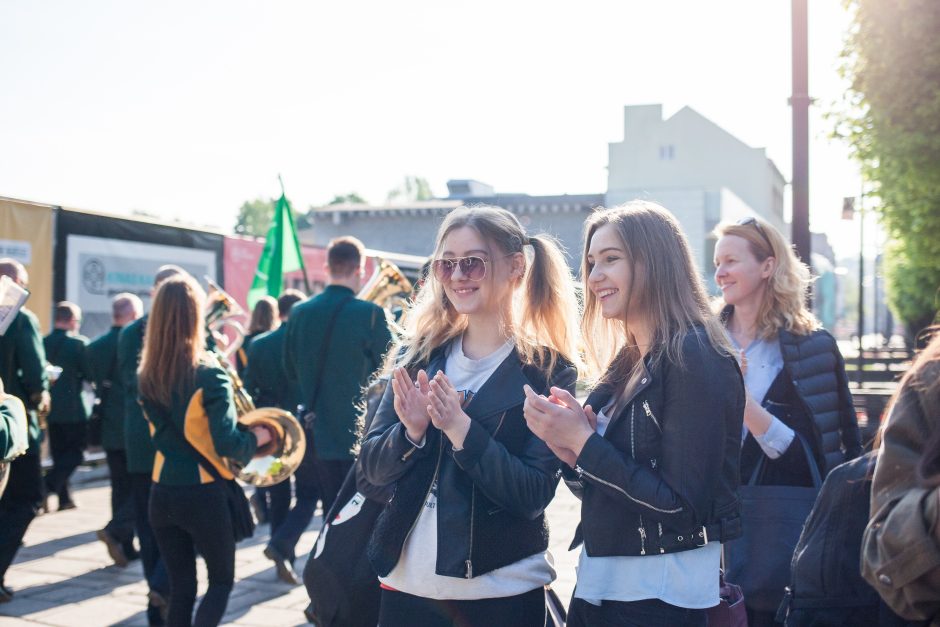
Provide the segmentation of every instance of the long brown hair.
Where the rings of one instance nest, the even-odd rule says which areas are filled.
[[[773,338],[781,328],[798,335],[805,335],[819,328],[820,323],[806,306],[807,298],[812,281],[810,269],[799,258],[780,232],[770,224],[757,217],[745,224],[720,224],[713,232],[718,238],[731,235],[743,238],[748,242],[748,248],[759,263],[773,256],[776,262],[773,273],[767,280],[767,287],[757,315],[756,325],[759,336],[765,339]]]
[[[916,391],[922,410],[929,416],[935,417],[940,415],[940,358],[940,327],[934,327],[924,332],[930,340],[926,346],[917,356],[901,381],[899,390],[910,388]],[[917,469],[918,478],[923,485],[931,487],[940,486],[940,421],[935,420],[934,429],[927,439]],[[892,401],[892,409],[898,393]]]
[[[176,276],[162,282],[156,290],[148,320],[144,344],[138,374],[138,386],[142,397],[162,407],[171,407],[174,396],[185,396],[193,386],[196,366],[204,358],[205,332],[204,314],[205,292],[194,280],[187,276]]]
[[[279,324],[277,316],[278,304],[276,300],[270,296],[263,296],[256,302],[251,315],[248,332],[250,334],[256,334],[274,330]]]
[[[718,320],[712,313],[708,297],[700,273],[693,260],[689,244],[677,221],[663,206],[647,201],[633,201],[621,206],[600,210],[589,217],[585,223],[584,250],[582,261],[582,278],[585,283],[584,310],[582,329],[590,377],[594,383],[631,381],[640,365],[640,353],[635,340],[629,333],[630,322],[626,317],[619,319],[604,319],[597,296],[587,286],[591,270],[588,261],[588,253],[592,237],[600,227],[610,225],[614,227],[624,247],[626,257],[633,271],[633,285],[628,299],[636,302],[635,311],[642,311],[649,321],[652,365],[663,358],[683,366],[682,345],[686,335],[699,325],[704,328],[712,346],[723,352],[730,352],[730,345]]]
[[[574,282],[560,247],[554,239],[547,235],[528,236],[516,216],[501,208],[490,206],[457,207],[444,220],[436,237],[435,256],[440,254],[444,239],[453,231],[467,226],[478,232],[486,243],[497,250],[490,251],[493,259],[502,254],[523,253],[526,257],[526,268],[522,281],[522,288],[515,291],[511,319],[503,322],[510,331],[523,363],[534,363],[551,371],[558,356],[578,365],[580,361],[577,349],[578,337],[578,308]],[[404,332],[398,343],[401,350],[389,351],[389,367],[400,365],[408,366],[427,361],[433,350],[463,333],[467,327],[467,316],[458,313],[447,300],[443,286],[433,272],[429,273],[412,306],[405,313],[402,323]],[[491,272],[483,280],[493,281]],[[527,247],[531,247],[531,254],[525,255]]]

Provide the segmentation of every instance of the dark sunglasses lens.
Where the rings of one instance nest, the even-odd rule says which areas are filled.
[[[478,280],[482,279],[485,273],[485,265],[483,259],[476,257],[467,257],[460,260],[461,273],[470,280]]]
[[[433,269],[436,277],[441,281],[446,281],[450,279],[454,269],[454,262],[446,259],[438,259],[433,261]]]

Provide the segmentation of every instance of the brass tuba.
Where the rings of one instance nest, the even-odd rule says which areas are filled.
[[[306,439],[302,426],[290,412],[274,407],[257,408],[237,373],[231,366],[228,357],[240,347],[245,334],[243,327],[235,318],[246,315],[235,299],[209,278],[205,277],[210,287],[205,318],[207,331],[211,335],[221,333],[226,326],[232,328],[236,335],[236,340],[219,352],[223,358],[220,362],[232,384],[238,422],[246,428],[263,425],[271,434],[272,441],[259,449],[260,457],[256,457],[243,466],[234,460],[224,459],[229,470],[241,480],[258,487],[272,486],[290,477],[302,461],[306,447]]]
[[[359,292],[357,298],[375,303],[384,309],[393,324],[408,304],[413,291],[413,285],[395,264],[383,258],[379,258],[373,274]]]

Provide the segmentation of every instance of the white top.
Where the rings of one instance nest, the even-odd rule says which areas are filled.
[[[702,547],[674,553],[633,556],[590,557],[583,547],[580,555],[574,596],[597,605],[603,600],[628,602],[649,599],[658,599],[678,607],[693,609],[711,608],[719,603],[719,577],[721,545],[717,540]],[[609,405],[597,414],[597,431],[602,437],[610,421],[606,414],[610,409]],[[624,533],[632,532],[625,529]]]
[[[752,398],[759,402],[763,400],[775,379],[784,366],[778,338],[768,340],[757,338],[743,352],[729,332],[729,337],[737,349],[742,352],[747,364],[744,380],[745,385]],[[766,455],[771,459],[777,459],[787,450],[794,437],[794,431],[777,418],[773,417],[769,428],[762,436],[754,435],[755,439]],[[748,434],[747,426],[742,426],[742,443]]]
[[[399,561],[391,572],[379,580],[385,585],[399,591],[426,598],[443,600],[448,599],[469,600],[515,596],[542,587],[555,579],[552,555],[548,552],[539,553],[485,574],[468,579],[436,575],[436,566],[438,533],[436,509],[437,499],[437,482],[436,477],[423,508],[412,530],[406,539]],[[513,344],[509,342],[491,354],[478,360],[470,359],[462,353],[462,336],[451,343],[444,371],[456,389],[477,392],[512,350]]]

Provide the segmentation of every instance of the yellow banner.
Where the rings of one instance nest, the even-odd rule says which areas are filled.
[[[22,263],[29,273],[29,285],[30,295],[25,306],[38,316],[43,334],[49,333],[52,308],[53,270],[54,211],[52,206],[0,197],[0,257],[10,257]]]

